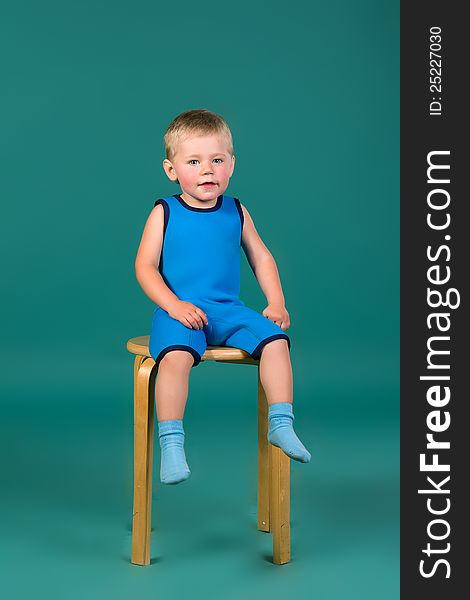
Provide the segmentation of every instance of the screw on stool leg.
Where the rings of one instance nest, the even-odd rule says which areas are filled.
[[[156,365],[152,358],[140,356],[136,356],[134,367],[134,500],[132,530],[132,550],[131,563],[147,566],[150,562],[151,507],[152,499],[152,472],[154,428],[155,388]]]

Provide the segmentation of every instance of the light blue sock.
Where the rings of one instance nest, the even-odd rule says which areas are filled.
[[[307,463],[311,460],[311,455],[300,441],[293,429],[293,423],[294,417],[292,404],[288,402],[281,402],[269,405],[268,414],[269,423],[268,438],[268,442],[277,447],[281,448],[285,454],[291,458],[300,462]]]
[[[167,420],[158,423],[159,435],[159,439],[161,450],[161,458],[160,481],[165,484],[176,484],[187,479],[191,473],[187,464],[184,449],[184,433],[182,420]]]

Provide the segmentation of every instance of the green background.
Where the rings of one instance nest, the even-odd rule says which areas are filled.
[[[258,598],[313,597],[323,600],[398,598],[399,585],[399,3],[395,0],[201,3],[196,2],[2,1],[0,42],[3,67],[2,118],[2,255],[1,332],[2,397],[0,431],[2,592],[8,597],[60,599],[154,597]],[[124,347],[128,338],[149,333],[153,305],[135,280],[134,261],[142,230],[155,198],[180,191],[163,173],[163,131],[176,114],[192,108],[207,108],[224,116],[232,129],[237,164],[227,192],[238,197],[250,212],[261,237],[276,258],[290,315],[296,431],[313,456],[310,464],[291,463],[291,563],[280,566],[271,563],[271,536],[256,530],[256,371],[255,367],[204,363],[192,371],[185,419],[186,453],[193,476],[181,486],[162,486],[159,482],[160,445],[155,441],[152,565],[144,569],[130,564],[132,500],[132,392],[133,358]],[[241,299],[260,313],[267,304],[243,255]],[[201,261],[211,246],[200,245]]]

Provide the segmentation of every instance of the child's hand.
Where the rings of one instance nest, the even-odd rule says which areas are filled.
[[[288,312],[283,304],[269,304],[263,311],[263,315],[277,324],[282,328],[280,329],[287,330],[290,326],[290,317]]]
[[[179,300],[173,304],[168,311],[168,314],[173,318],[181,322],[182,324],[191,329],[201,329],[208,324],[208,319],[205,313],[201,309],[190,302]]]

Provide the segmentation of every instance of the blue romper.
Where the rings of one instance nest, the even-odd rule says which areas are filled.
[[[290,350],[290,339],[277,324],[247,306],[239,299],[240,281],[240,252],[244,217],[239,199],[220,194],[215,206],[207,209],[193,207],[187,204],[179,193],[156,201],[154,207],[162,203],[164,210],[164,234],[159,270],[166,284],[180,300],[189,301],[203,310],[207,314],[208,324],[199,330],[190,328],[173,318],[161,307],[155,306],[149,345],[150,354],[158,365],[165,354],[172,350],[187,350],[194,358],[193,366],[197,366],[208,345],[213,346],[231,346],[243,349],[255,359],[259,359],[262,348],[269,342],[276,339],[286,339]]]

